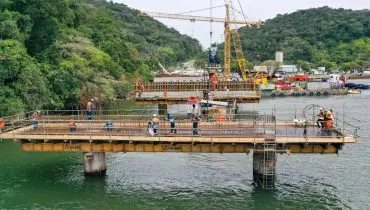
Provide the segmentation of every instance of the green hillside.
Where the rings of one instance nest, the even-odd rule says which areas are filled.
[[[130,84],[139,74],[145,79],[150,79],[152,69],[158,69],[158,61],[167,66],[192,58],[201,52],[201,47],[198,41],[189,37],[182,35],[149,17],[141,17],[137,16],[138,11],[129,8],[122,4],[115,4],[101,0],[0,0],[0,115],[8,115],[20,110],[78,108],[79,104],[85,104],[88,97],[99,96],[102,102],[115,98],[119,95],[127,93]]]
[[[267,20],[264,27],[259,29],[254,27],[250,28],[245,27],[240,30],[243,47],[246,58],[256,64],[262,63],[262,61],[274,59],[274,55],[275,51],[283,51],[285,63],[294,64],[299,64],[308,69],[307,63],[311,63],[311,67],[324,66],[330,69],[334,69],[338,68],[344,70],[351,69],[370,68],[370,10],[365,10],[357,11],[341,9],[332,9],[328,7],[322,7],[320,8],[302,10],[289,14],[279,15],[273,19]]]

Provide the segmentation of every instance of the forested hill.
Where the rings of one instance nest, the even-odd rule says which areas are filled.
[[[298,63],[302,64],[313,63],[312,67],[323,66],[333,69],[338,68],[343,69],[370,68],[370,10],[365,10],[357,11],[341,9],[332,9],[328,7],[323,7],[319,8],[302,10],[289,14],[279,15],[273,19],[267,20],[264,27],[259,29],[245,27],[241,29],[241,37],[246,57],[253,62],[257,63],[262,61],[274,59],[274,52],[280,50],[284,52],[284,57],[285,63]]]
[[[20,110],[75,108],[80,104],[85,104],[87,99],[94,96],[99,96],[102,102],[128,92],[128,84],[140,75],[145,79],[150,78],[152,69],[158,69],[158,61],[166,65],[172,65],[196,56],[201,52],[201,47],[198,41],[189,37],[179,34],[176,30],[170,29],[149,17],[141,17],[137,16],[138,11],[129,8],[122,4],[115,4],[101,0],[0,0],[0,115],[8,115]]]

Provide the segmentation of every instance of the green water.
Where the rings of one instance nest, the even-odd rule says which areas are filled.
[[[252,175],[252,157],[244,154],[228,154],[128,153],[107,153],[107,175],[103,177],[85,177],[83,173],[82,153],[28,153],[19,151],[19,144],[8,141],[0,142],[0,209],[370,209],[370,153],[368,111],[370,107],[370,92],[366,92],[361,95],[345,96],[335,96],[328,98],[300,98],[266,99],[259,105],[244,105],[242,109],[269,109],[275,105],[279,112],[291,112],[295,106],[298,110],[309,104],[315,103],[339,109],[344,103],[348,114],[362,120],[361,137],[359,143],[345,146],[339,155],[279,155],[277,169],[278,176],[275,190],[266,191],[254,186]]]

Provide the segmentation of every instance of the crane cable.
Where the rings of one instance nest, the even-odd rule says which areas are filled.
[[[180,15],[185,14],[197,12],[204,11],[217,8],[223,7],[226,5],[221,5],[219,6],[218,6],[207,8],[196,10],[184,12],[179,13],[175,13],[176,15]]]
[[[241,12],[245,21],[246,23],[247,21],[247,19],[241,4],[240,0],[238,0],[238,3],[241,10]]]

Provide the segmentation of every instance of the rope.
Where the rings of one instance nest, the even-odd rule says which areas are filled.
[[[245,15],[244,11],[240,2],[240,0],[238,0],[238,3],[242,13],[243,17],[245,21],[246,23],[247,21],[247,19]]]

